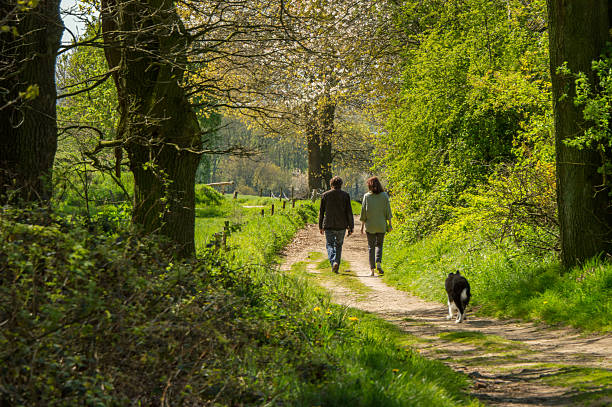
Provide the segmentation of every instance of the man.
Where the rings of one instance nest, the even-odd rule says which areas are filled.
[[[331,189],[322,195],[321,200],[319,214],[319,229],[321,234],[325,234],[326,238],[326,246],[330,263],[333,272],[337,274],[341,260],[341,254],[345,231],[348,229],[348,237],[353,233],[354,223],[349,194],[341,189],[343,181],[340,177],[334,176],[330,182]]]

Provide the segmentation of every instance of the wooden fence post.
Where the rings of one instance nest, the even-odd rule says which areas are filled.
[[[294,194],[295,188],[296,187],[292,186],[291,191],[291,200],[295,199],[294,198]]]
[[[265,213],[264,209],[261,209],[261,215],[262,217],[266,214]]]
[[[229,221],[226,220],[224,223],[224,227],[222,243],[224,249],[226,249],[227,245],[227,238],[230,232],[229,229]]]
[[[282,201],[283,190],[281,187],[279,197],[279,201]]]
[[[286,201],[283,201],[282,209],[284,210],[286,207]]]
[[[292,199],[292,208],[295,208],[295,204],[296,200],[294,199]]]
[[[274,204],[272,204],[271,207],[271,215],[274,215]]]

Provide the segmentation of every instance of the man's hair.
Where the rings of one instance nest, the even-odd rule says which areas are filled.
[[[342,179],[340,177],[336,176],[334,176],[330,181],[330,186],[335,189],[340,189],[343,183]]]
[[[384,192],[384,190],[378,178],[374,176],[375,177],[372,177],[367,180],[367,185],[370,192],[377,194],[383,192]]]

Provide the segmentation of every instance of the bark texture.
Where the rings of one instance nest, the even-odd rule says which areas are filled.
[[[329,103],[321,103],[308,118],[306,136],[307,134],[308,160],[308,178],[309,190],[316,189],[329,189],[329,181],[332,179],[332,167],[333,157],[332,150],[334,130],[335,104]]]
[[[0,33],[0,55],[2,55],[0,67],[0,205],[9,202],[47,202],[52,196],[52,169],[57,145],[55,62],[63,30],[59,9],[60,0],[39,1],[38,6],[31,10],[18,13],[10,18],[9,24],[17,28],[18,36],[14,36],[12,32]],[[0,14],[6,16],[14,8],[16,1],[0,2]],[[21,96],[31,84],[38,87],[38,96],[28,99]]]
[[[574,79],[567,75],[557,74],[557,70],[565,61],[572,72],[586,72],[593,79],[591,62],[600,57],[609,38],[608,2],[601,0],[548,0],[550,64],[552,79],[556,149],[557,197],[561,238],[562,261],[565,266],[572,266],[598,254],[612,253],[612,214],[610,208],[609,189],[603,186],[603,180],[597,169],[602,165],[602,157],[597,151],[586,149],[580,150],[566,145],[563,141],[573,138],[582,133],[588,124],[584,121],[581,108],[574,105],[575,90]]]
[[[120,119],[118,126],[118,134],[123,140],[135,181],[133,222],[141,226],[146,233],[160,233],[168,237],[180,247],[176,255],[187,257],[195,254],[194,234],[195,224],[195,176],[200,157],[201,143],[201,133],[196,115],[181,84],[187,60],[188,36],[171,0],[153,0],[137,2],[129,0],[104,0],[102,4],[103,31],[106,47],[106,57],[110,67],[120,67],[114,77],[119,97]]]

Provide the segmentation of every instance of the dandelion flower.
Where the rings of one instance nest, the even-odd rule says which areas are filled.
[[[330,309],[327,309],[326,314],[331,315],[332,313]]]
[[[353,316],[348,318],[350,321],[358,321],[360,320],[356,317]]]
[[[320,307],[316,306],[318,307],[316,307],[312,310],[315,312],[319,312],[321,310]]]
[[[393,374],[394,373],[398,373],[399,371],[399,369],[392,369]]]

